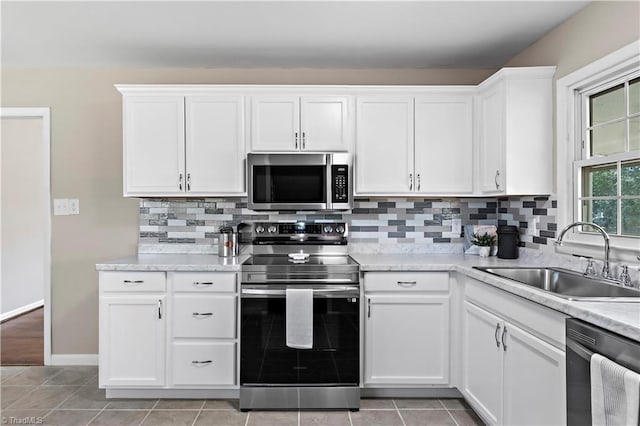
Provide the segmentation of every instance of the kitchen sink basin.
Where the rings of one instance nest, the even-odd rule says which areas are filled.
[[[510,279],[554,294],[569,300],[584,301],[603,301],[612,302],[617,301],[624,302],[635,301],[640,302],[640,290],[621,286],[601,279],[589,277],[577,272],[559,268],[544,268],[540,267],[532,268],[524,267],[520,268],[510,267],[473,267],[476,269],[504,278]]]

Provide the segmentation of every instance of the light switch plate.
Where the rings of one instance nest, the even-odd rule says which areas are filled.
[[[69,214],[73,215],[77,215],[80,214],[79,201],[79,199],[69,199]]]
[[[54,199],[53,208],[54,212],[52,213],[55,215],[69,215],[69,199]]]

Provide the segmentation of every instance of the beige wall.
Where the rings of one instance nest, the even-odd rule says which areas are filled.
[[[136,199],[122,198],[121,96],[112,86],[117,83],[239,83],[276,84],[477,84],[496,70],[464,70],[286,69],[269,70],[261,69],[2,69],[2,106],[51,107],[52,149],[52,198],[79,198],[81,215],[75,216],[53,216],[52,221],[52,349],[54,354],[75,354],[98,353],[98,308],[96,263],[136,253],[138,220]]]
[[[589,5],[572,17],[548,33],[532,45],[507,62],[504,66],[524,66],[553,65],[557,66],[555,78],[558,79],[640,38],[640,1],[598,1]]]

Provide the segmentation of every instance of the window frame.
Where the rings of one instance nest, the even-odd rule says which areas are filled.
[[[581,220],[580,211],[582,177],[580,171],[583,166],[613,163],[637,158],[639,151],[634,151],[600,157],[583,158],[584,152],[590,149],[589,139],[584,137],[588,99],[588,95],[602,91],[640,75],[640,39],[556,81],[556,116],[557,128],[556,140],[557,158],[556,169],[558,205],[558,230],[562,229],[569,224]],[[585,255],[598,258],[602,256],[603,239],[598,233],[584,232],[576,227],[566,234],[564,247],[556,247],[556,252]],[[640,236],[611,235],[611,254],[613,259],[628,260],[637,260],[640,253]],[[627,105],[625,120],[629,118]],[[628,137],[628,125],[625,133]]]

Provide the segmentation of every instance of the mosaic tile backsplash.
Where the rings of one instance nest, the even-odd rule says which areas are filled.
[[[186,249],[190,247],[203,249],[194,251],[215,252],[218,229],[222,226],[254,221],[343,221],[349,224],[350,233],[349,240],[352,245],[372,243],[391,248],[398,245],[419,247],[424,252],[463,252],[463,236],[457,225],[490,224],[496,225],[503,224],[520,226],[522,246],[535,249],[547,246],[548,238],[555,238],[556,230],[555,215],[557,202],[547,197],[512,197],[508,198],[468,199],[412,199],[399,198],[379,199],[359,199],[355,201],[353,210],[342,212],[259,212],[247,209],[246,198],[224,199],[213,198],[195,199],[141,199],[140,207],[139,252],[153,252],[159,247],[164,246],[163,251],[171,251],[171,247]],[[527,231],[537,222],[535,235],[528,235]]]

